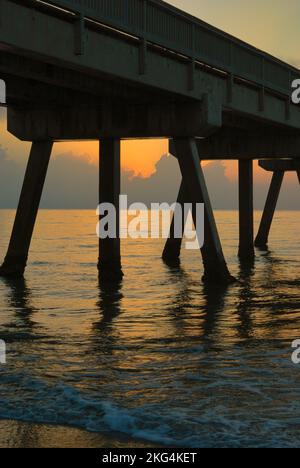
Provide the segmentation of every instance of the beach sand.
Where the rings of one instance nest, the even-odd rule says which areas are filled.
[[[119,434],[113,434],[109,435],[90,432],[71,427],[48,425],[42,424],[24,423],[19,421],[9,420],[2,420],[0,423],[0,448],[142,448],[146,447],[150,448],[155,446],[143,441],[138,442],[134,440],[128,439]]]

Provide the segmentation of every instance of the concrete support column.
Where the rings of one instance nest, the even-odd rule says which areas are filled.
[[[203,281],[208,282],[226,284],[233,282],[235,279],[230,275],[223,253],[221,243],[219,237],[209,196],[200,162],[196,141],[192,138],[175,139],[174,142],[184,184],[187,188],[189,198],[194,204],[199,203],[204,203],[205,211],[205,224],[204,228],[205,234],[204,245],[201,250],[204,268],[204,272]],[[195,210],[193,210],[194,223],[196,223]]]
[[[180,262],[180,257],[182,242],[182,238],[175,238],[175,216],[173,215],[170,231],[169,237],[166,242],[163,253],[162,257],[165,262],[170,265],[178,265]],[[184,210],[183,205],[187,202],[188,198],[188,194],[184,184],[182,181],[177,199],[177,203],[182,206],[183,218],[184,218]],[[183,231],[185,224],[185,218],[183,220]]]
[[[253,203],[253,161],[249,159],[250,160],[239,160],[239,257],[243,260],[253,259],[254,255],[254,226]]]
[[[262,218],[257,236],[254,244],[258,247],[265,248],[267,245],[270,231],[273,219],[279,196],[284,176],[284,171],[274,171],[273,175],[265,206]]]
[[[46,176],[53,144],[52,140],[44,142],[34,142],[32,146],[22,188],[12,233],[6,257],[3,264],[0,269],[0,276],[17,277],[23,276],[27,261],[29,249],[36,219]]]
[[[116,214],[116,231],[117,237],[113,238],[99,239],[99,259],[98,263],[99,277],[105,281],[118,281],[122,279],[123,275],[121,264],[120,239],[119,232],[120,223],[119,214],[120,176],[120,139],[102,139],[100,145],[100,163],[99,186],[99,203],[109,203],[115,206]]]

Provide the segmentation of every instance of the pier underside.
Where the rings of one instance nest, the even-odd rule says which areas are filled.
[[[177,158],[183,177],[177,203],[205,203],[205,242],[201,250],[204,270],[203,281],[227,284],[234,281],[227,267],[201,165],[201,160],[230,159],[239,161],[239,258],[250,261],[254,256],[253,203],[253,159],[271,159],[276,167],[261,226],[255,244],[260,246],[266,244],[283,176],[287,166],[282,167],[282,158],[290,158],[299,177],[300,145],[300,109],[279,93],[256,86],[236,77],[169,52],[152,44],[146,45],[131,37],[124,37],[95,25],[87,27],[90,47],[83,53],[81,41],[76,40],[74,54],[74,25],[62,14],[47,16],[47,26],[54,28],[65,47],[58,51],[51,41],[46,44],[41,30],[39,46],[20,34],[11,34],[8,24],[3,24],[0,33],[0,78],[5,80],[7,88],[7,130],[20,140],[33,142],[8,251],[0,271],[1,276],[22,276],[24,273],[53,143],[68,140],[101,140],[99,200],[94,203],[113,203],[117,209],[120,192],[120,141],[124,139],[147,138],[166,138],[170,140],[170,153]],[[123,275],[119,237],[115,239],[100,239],[98,268],[100,277],[108,281],[120,281]],[[178,265],[182,240],[172,237],[172,228],[163,253],[164,261]],[[36,10],[33,14],[28,6],[19,6],[25,26],[30,27],[33,15],[39,28],[45,21],[45,12]],[[16,4],[5,0],[2,8],[12,15]],[[99,57],[93,54],[93,50],[99,50]]]
[[[208,122],[204,122],[202,133],[208,132],[208,136],[197,139],[193,137],[173,137],[170,141],[170,152],[177,158],[182,176],[182,181],[177,201],[181,204],[191,203],[194,208],[197,203],[205,203],[205,242],[201,250],[204,271],[203,281],[221,284],[229,284],[234,280],[227,267],[201,165],[201,160],[212,159],[208,152],[202,156],[201,151],[209,148],[209,144],[218,144],[222,134],[232,135],[231,147],[238,147],[232,137],[238,130],[229,129],[213,130]],[[18,277],[24,274],[28,257],[30,245],[54,140],[50,138],[33,141],[13,229],[6,257],[0,271],[1,276]],[[258,158],[260,153],[254,154],[251,159],[244,152],[242,157],[235,156],[239,161],[239,247],[238,254],[242,261],[253,260],[254,254],[253,201],[253,159]],[[117,212],[117,225],[119,225],[119,196],[121,192],[120,181],[120,137],[113,136],[101,138],[99,203],[113,203]],[[296,171],[300,181],[300,164],[297,159],[273,159],[260,161],[260,166],[274,173],[259,232],[254,245],[261,247],[267,245],[268,237],[280,189],[285,171]],[[123,277],[120,239],[118,235],[116,239],[99,239],[98,275],[105,281],[120,281]],[[162,257],[169,265],[179,265],[182,239],[174,239],[172,226]],[[8,115],[22,115],[24,110],[8,109]],[[195,208],[192,216],[196,219]],[[257,140],[258,148],[261,143]]]

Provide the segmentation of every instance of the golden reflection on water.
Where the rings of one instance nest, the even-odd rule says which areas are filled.
[[[202,269],[199,252],[183,251],[181,266],[174,268],[169,267],[160,260],[164,240],[124,240],[122,245],[125,280],[111,287],[98,282],[96,266],[97,259],[96,216],[91,211],[41,211],[34,237],[26,278],[18,281],[0,280],[0,337],[8,342],[8,365],[3,376],[16,376],[16,383],[22,390],[29,377],[52,387],[59,382],[94,398],[103,398],[125,403],[127,407],[136,407],[149,401],[156,404],[164,401],[167,408],[173,407],[175,401],[184,406],[188,397],[197,416],[199,391],[204,399],[210,394],[209,388],[217,380],[222,391],[215,393],[222,403],[233,393],[243,407],[243,398],[250,399],[254,409],[257,403],[254,397],[240,388],[245,382],[270,387],[270,379],[278,379],[276,374],[270,376],[270,369],[277,372],[284,390],[285,381],[298,379],[290,364],[290,345],[294,339],[299,338],[300,302],[299,284],[300,241],[298,236],[300,213],[277,213],[268,253],[257,251],[256,259],[251,264],[240,264],[237,259],[237,228],[235,212],[216,212],[225,254],[231,271],[239,279],[239,283],[226,287],[205,286],[201,283]],[[4,257],[12,219],[12,212],[0,212],[0,222],[4,229],[0,247]],[[274,397],[274,408],[278,405],[292,405],[292,400],[287,396],[279,403]],[[47,414],[47,422],[58,417],[52,407]],[[5,392],[4,400],[11,397],[9,386],[5,385],[0,388]],[[23,409],[27,398],[25,390],[19,398]],[[85,420],[79,410],[78,425],[85,427]],[[253,375],[259,372],[261,377],[255,382]],[[229,414],[236,410],[228,403]],[[53,401],[62,396],[55,393]],[[229,379],[225,387],[222,378]],[[256,224],[260,213],[255,213]],[[36,407],[42,412],[39,401]],[[38,388],[37,394],[44,392]]]
[[[160,261],[163,240],[128,239],[123,241],[123,264],[126,275],[123,283],[115,286],[113,290],[106,290],[97,281],[95,265],[97,257],[97,240],[94,234],[96,219],[90,211],[41,211],[33,242],[31,256],[25,280],[16,283],[2,280],[2,296],[5,308],[22,316],[22,321],[37,325],[53,336],[64,330],[71,334],[89,335],[102,325],[111,328],[120,321],[118,333],[120,340],[140,340],[144,336],[165,339],[180,335],[201,338],[216,335],[222,330],[222,343],[230,343],[244,339],[291,339],[291,329],[295,330],[295,319],[300,310],[299,295],[299,274],[297,269],[299,258],[297,232],[300,220],[299,214],[290,213],[278,214],[286,219],[291,228],[290,233],[284,232],[280,241],[281,225],[276,222],[272,235],[273,251],[259,252],[256,261],[251,265],[240,265],[235,257],[237,236],[236,213],[217,212],[225,254],[231,269],[240,279],[242,283],[225,288],[208,288],[201,284],[202,265],[200,255],[196,252],[184,251],[181,267],[171,269]],[[1,241],[1,255],[5,252],[12,213],[2,212],[6,229]],[[89,318],[99,313],[101,318],[95,322]],[[2,312],[0,319],[3,326],[7,317]]]

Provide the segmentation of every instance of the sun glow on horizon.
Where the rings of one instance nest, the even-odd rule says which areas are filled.
[[[123,171],[130,172],[134,175],[146,178],[152,175],[155,171],[155,166],[162,156],[168,153],[168,140],[164,139],[146,139],[144,140],[123,140],[121,143],[121,165]],[[99,142],[95,141],[81,141],[77,142],[71,141],[69,142],[64,142],[56,143],[54,147],[54,157],[58,157],[63,154],[69,154],[73,157],[82,159],[93,165],[98,165],[99,157]]]

